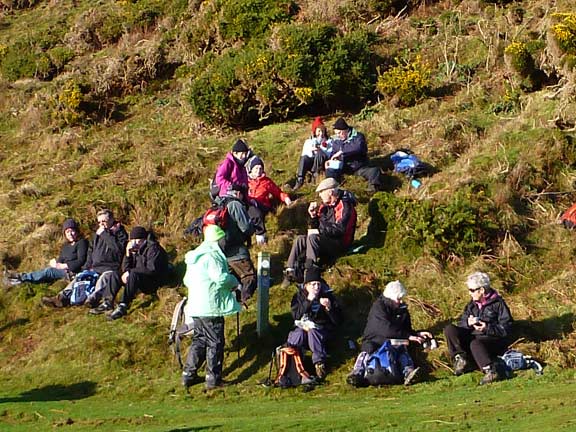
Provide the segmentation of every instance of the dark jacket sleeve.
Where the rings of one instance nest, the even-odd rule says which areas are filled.
[[[500,300],[491,305],[490,310],[485,311],[493,314],[495,319],[487,320],[486,335],[488,336],[501,337],[503,338],[509,336],[512,326],[512,317],[508,307],[504,300],[500,298]]]
[[[356,159],[360,157],[366,157],[367,153],[367,146],[365,138],[363,134],[359,132],[356,132],[355,136],[354,136],[344,144],[340,147],[343,153],[344,159],[345,160],[348,158],[352,158]]]
[[[75,259],[70,259],[64,256],[62,251],[58,259],[58,262],[67,264],[69,271],[73,273],[78,273],[82,268],[85,263],[87,258],[87,254],[89,245],[87,239],[81,238],[83,239],[78,240],[74,246],[75,250]]]
[[[294,320],[298,320],[302,318],[306,314],[310,312],[310,308],[312,303],[307,298],[305,291],[301,289],[293,296],[291,304],[291,310]]]
[[[340,199],[333,209],[333,218],[325,218],[321,217],[318,229],[320,234],[330,237],[336,238],[344,236],[348,222],[353,212],[353,205],[347,201],[344,201]]]
[[[468,317],[471,316],[477,316],[479,311],[477,307],[474,302],[470,301],[466,306],[459,320],[458,325],[460,327],[467,328],[471,328],[468,324]]]
[[[84,270],[90,270],[92,267],[92,257],[94,245],[94,243],[96,240],[97,236],[94,234],[90,242],[89,242],[86,259],[84,266],[81,268]]]
[[[103,231],[100,235],[101,240],[105,243],[108,248],[115,253],[123,254],[125,250],[128,240],[128,236],[126,231],[123,226],[120,225],[117,230],[115,234],[113,234],[107,230]]]
[[[341,310],[339,303],[336,298],[332,293],[325,293],[319,297],[325,297],[329,299],[331,304],[331,307],[329,311],[325,311],[325,313],[331,326],[336,326],[340,323],[342,319],[342,315]]]
[[[166,270],[167,264],[167,259],[166,254],[162,247],[157,242],[148,242],[141,254],[137,253],[131,253],[129,257],[125,257],[126,267],[123,271],[130,271],[151,276],[159,276]]]

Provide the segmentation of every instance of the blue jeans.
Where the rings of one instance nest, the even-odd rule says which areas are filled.
[[[38,283],[47,282],[52,282],[56,280],[63,279],[67,279],[67,271],[50,267],[40,270],[28,273],[22,273],[20,276],[22,282]]]

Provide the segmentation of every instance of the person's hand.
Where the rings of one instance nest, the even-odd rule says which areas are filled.
[[[122,274],[121,279],[124,284],[127,284],[129,275],[129,272],[127,271]]]
[[[329,311],[331,307],[331,303],[329,299],[328,298],[322,297],[319,301],[322,306],[328,311]]]
[[[53,268],[57,268],[57,263],[55,258],[54,258],[49,261],[49,266]]]
[[[97,230],[96,231],[96,235],[100,235],[105,231],[105,227],[103,226],[99,226]]]
[[[317,214],[318,206],[317,202],[314,201],[309,204],[308,211],[309,215],[313,218],[317,217]]]
[[[418,335],[414,336],[415,335],[410,335],[408,339],[411,341],[416,342],[420,344],[423,342],[425,338]]]
[[[339,151],[332,155],[330,159],[335,160],[339,158],[343,153],[340,149]]]
[[[477,323],[473,325],[474,329],[479,332],[484,333],[486,329],[487,326],[485,322],[481,321],[478,321]]]
[[[286,206],[290,206],[292,203],[292,201],[290,197],[287,197],[284,201],[284,202]]]
[[[468,326],[472,327],[479,321],[478,318],[478,317],[470,315],[467,320]]]
[[[426,331],[421,331],[416,334],[422,338],[433,339],[433,335],[430,332]]]
[[[256,241],[257,245],[263,245],[267,243],[267,240],[265,235],[263,234],[259,235],[256,235]]]

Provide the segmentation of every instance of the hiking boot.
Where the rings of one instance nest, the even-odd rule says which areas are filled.
[[[314,365],[315,367],[315,369],[316,375],[319,380],[323,380],[326,376],[327,375],[326,368],[325,364],[323,362],[319,362]]]
[[[5,286],[9,287],[18,285],[22,283],[21,277],[20,273],[13,272],[9,272],[5,270],[4,273],[3,278],[3,282]]]
[[[454,375],[458,376],[464,374],[465,371],[467,367],[467,362],[465,356],[462,354],[456,354],[454,358],[453,366],[454,370]]]
[[[89,310],[89,313],[93,315],[99,315],[112,310],[113,308],[111,302],[107,300],[104,300],[100,305],[94,308]]]
[[[42,305],[55,308],[60,308],[64,307],[64,306],[59,295],[51,297],[42,297],[41,302]]]
[[[351,373],[346,379],[347,384],[357,388],[366,386],[366,382],[362,374]]]
[[[418,376],[420,371],[420,367],[416,367],[418,368],[411,368],[407,369],[405,374],[404,377],[404,385],[407,386],[413,384],[415,380],[416,380]]]
[[[111,320],[116,320],[121,318],[126,315],[127,315],[127,305],[121,302],[111,314],[107,315],[107,319],[113,321]]]
[[[303,185],[304,184],[304,180],[302,177],[298,177],[296,181],[296,182],[292,188],[292,191],[296,191],[300,189]]]
[[[284,276],[283,280],[281,284],[281,288],[288,288],[295,279],[295,270],[292,268],[286,268],[284,271]]]
[[[499,381],[501,378],[493,364],[489,366],[483,368],[484,376],[480,382],[479,385],[484,385],[489,384],[496,381]]]
[[[229,383],[223,380],[219,380],[214,383],[206,381],[205,385],[205,389],[208,390],[213,390],[225,387],[229,385]]]
[[[182,375],[182,382],[183,386],[187,389],[192,386],[200,383],[204,381],[203,378],[199,377],[196,373],[188,372],[183,372]]]

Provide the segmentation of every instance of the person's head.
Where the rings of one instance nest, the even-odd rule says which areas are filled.
[[[247,161],[246,166],[247,171],[250,178],[255,179],[261,177],[264,173],[264,164],[262,160],[257,156],[253,156]]]
[[[204,236],[204,241],[207,242],[217,242],[221,239],[225,237],[225,233],[223,229],[217,225],[208,225],[204,228],[203,232]]]
[[[396,303],[402,303],[402,299],[407,295],[407,291],[403,284],[400,281],[396,280],[395,281],[389,282],[386,286],[383,292],[383,296],[388,299]]]
[[[69,218],[64,221],[62,228],[63,234],[66,240],[70,243],[76,242],[79,237],[79,228],[77,223],[73,218]]]
[[[333,178],[326,178],[320,182],[316,189],[316,191],[319,195],[321,199],[324,204],[330,204],[336,201],[338,196],[339,185],[337,181]]]
[[[312,267],[314,268],[307,269],[305,273],[304,280],[304,288],[308,294],[312,294],[315,298],[320,294],[321,284],[321,273],[319,269]]]
[[[129,237],[131,242],[131,248],[137,250],[143,245],[146,240],[148,236],[148,232],[144,227],[140,226],[136,226],[131,229]]]
[[[333,125],[333,127],[336,137],[341,140],[345,140],[347,139],[350,127],[342,117],[339,117]]]
[[[315,138],[321,139],[325,139],[328,137],[327,132],[327,130],[321,118],[322,117],[316,117],[313,122],[312,125],[312,133]]]
[[[238,139],[234,144],[232,148],[232,154],[239,162],[243,163],[245,162],[249,152],[249,148],[247,144],[244,140],[240,139]]]
[[[97,212],[97,220],[99,227],[103,227],[106,229],[111,229],[115,222],[112,211],[108,209],[103,209]]]
[[[466,283],[469,293],[471,297],[474,301],[480,301],[484,296],[489,294],[492,290],[490,283],[490,278],[486,273],[480,272],[475,272],[468,276]]]

